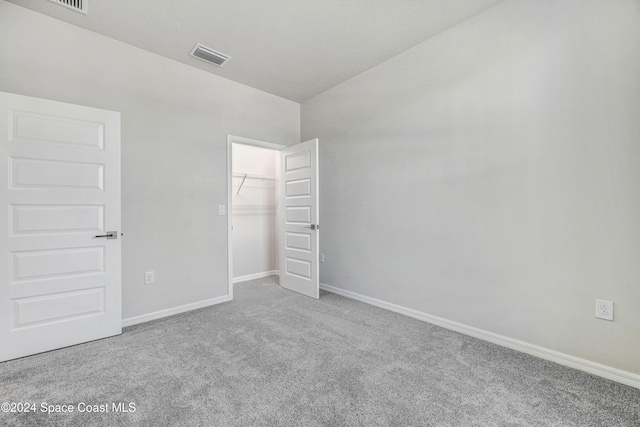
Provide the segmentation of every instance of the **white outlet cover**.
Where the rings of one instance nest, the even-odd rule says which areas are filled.
[[[226,205],[219,205],[219,215],[226,215]]]
[[[595,317],[606,320],[612,321],[614,320],[613,316],[614,312],[614,303],[610,301],[600,300],[596,300],[595,311]]]

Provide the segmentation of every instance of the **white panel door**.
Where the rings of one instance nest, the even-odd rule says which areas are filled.
[[[0,226],[0,277],[0,361],[12,359],[106,337],[121,334],[120,163],[120,113],[0,92]],[[115,239],[99,237],[115,230]]]
[[[314,298],[319,298],[319,230],[318,175],[318,165],[317,161],[318,143],[317,138],[284,149],[281,153],[280,198],[280,286]]]

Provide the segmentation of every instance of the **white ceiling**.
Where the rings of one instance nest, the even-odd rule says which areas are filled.
[[[499,0],[181,0],[89,0],[89,12],[86,16],[46,0],[5,0],[152,52],[297,102],[302,102],[503,1]],[[231,60],[222,69],[188,56],[196,41],[231,56]]]

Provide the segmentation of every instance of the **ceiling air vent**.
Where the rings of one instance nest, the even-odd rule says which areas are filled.
[[[190,55],[202,60],[213,64],[217,66],[221,67],[232,58],[225,54],[216,51],[212,49],[197,43],[194,47],[190,53]]]
[[[87,14],[88,8],[88,0],[48,0],[60,5],[84,14]]]

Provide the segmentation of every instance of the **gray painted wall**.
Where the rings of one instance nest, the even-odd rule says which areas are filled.
[[[640,92],[640,3],[636,0],[511,0],[499,5],[302,104],[302,139],[320,138],[321,250],[327,256],[321,267],[321,282],[537,345],[640,374]],[[594,318],[595,298],[615,301],[614,323]]]
[[[217,215],[219,204],[226,204],[226,136],[230,134],[288,145],[299,142],[299,105],[295,103],[181,64],[0,0],[0,90],[10,92],[118,111],[122,114],[123,317],[127,318],[220,296],[227,295],[227,217]],[[143,271],[155,270],[156,285],[143,285]]]

